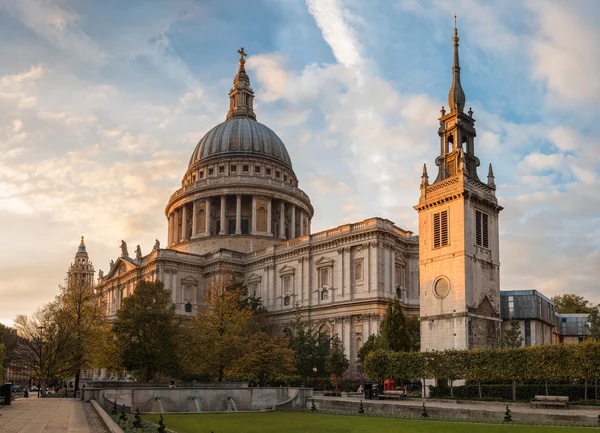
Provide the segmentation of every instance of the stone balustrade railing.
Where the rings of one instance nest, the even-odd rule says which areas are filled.
[[[239,176],[231,176],[202,179],[190,184],[185,185],[171,195],[169,203],[187,193],[211,187],[242,186],[249,186],[270,187],[285,190],[300,197],[310,203],[309,197],[301,189],[280,180],[255,176],[237,175]]]
[[[275,251],[280,252],[302,245],[309,245],[312,243],[334,238],[351,233],[356,233],[376,228],[391,232],[398,236],[406,238],[407,241],[414,242],[418,242],[418,236],[413,236],[412,232],[403,230],[395,226],[391,221],[379,218],[373,218],[354,224],[348,224],[324,231],[299,237],[265,249],[252,253],[246,255],[246,257],[254,259],[273,254]]]

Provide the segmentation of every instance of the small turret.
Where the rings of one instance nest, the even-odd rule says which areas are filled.
[[[421,179],[422,179],[421,185],[422,187],[426,187],[429,185],[426,164],[424,164],[423,167],[423,171]]]

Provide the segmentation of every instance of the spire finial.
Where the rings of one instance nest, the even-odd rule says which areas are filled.
[[[452,70],[453,76],[452,85],[448,97],[449,107],[452,112],[457,110],[462,112],[465,104],[465,95],[460,82],[460,75],[459,54],[458,50],[459,44],[459,39],[456,24],[456,15],[455,18],[455,22],[453,42],[454,52],[454,58]]]
[[[495,188],[495,177],[493,173],[493,170],[491,162],[489,165],[488,176],[488,186]]]
[[[242,46],[237,52],[240,56],[238,63],[239,63],[238,72],[233,81],[233,88],[229,91],[230,104],[230,108],[226,116],[226,120],[237,118],[248,118],[256,121],[256,116],[253,110],[253,102],[254,94],[250,84],[250,80],[245,70],[245,58],[247,54]]]
[[[422,181],[422,186],[425,187],[429,185],[426,164],[423,165]]]
[[[81,238],[81,242],[79,243],[84,244],[84,237],[82,234]]]

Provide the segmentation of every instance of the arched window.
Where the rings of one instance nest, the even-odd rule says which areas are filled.
[[[355,263],[355,272],[354,276],[355,280],[362,280],[363,278],[363,267],[362,260],[357,260]]]
[[[325,268],[321,270],[321,286],[330,286],[330,275],[329,268]]]
[[[321,294],[321,300],[323,301],[328,300],[328,290],[326,289],[322,289]]]
[[[284,298],[284,306],[289,306],[290,304],[290,296],[288,295],[287,294]]]

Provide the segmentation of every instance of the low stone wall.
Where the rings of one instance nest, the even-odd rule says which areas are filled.
[[[247,387],[235,388],[228,387],[176,388],[151,387],[131,388],[117,387],[119,388],[86,388],[83,393],[83,400],[95,399],[106,411],[110,412],[114,403],[120,406],[124,405],[129,411],[135,411],[136,408],[145,413],[160,413],[177,412],[181,413],[196,412],[220,412],[226,410],[249,411],[272,410],[277,405],[283,404],[287,407],[304,407],[306,398],[312,397],[312,389],[283,387],[275,388],[251,388]]]
[[[503,420],[506,403],[502,403],[491,407],[467,407],[463,404],[459,405],[438,405],[434,402],[425,401],[428,413],[432,417],[469,419],[470,418]],[[509,405],[514,420],[546,422],[550,421],[557,422],[597,423],[597,416],[570,408],[571,413],[556,412],[552,409],[535,411],[519,405]],[[362,400],[365,413],[386,414],[417,417],[421,415],[423,400],[404,401],[400,404],[388,401]],[[316,408],[320,410],[340,411],[357,413],[360,405],[360,400],[350,399],[340,399],[324,397],[314,397],[306,399],[306,408],[310,408],[311,401],[314,400]]]

